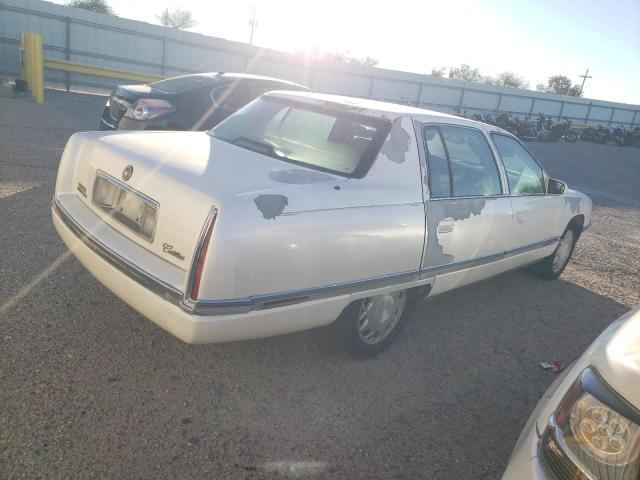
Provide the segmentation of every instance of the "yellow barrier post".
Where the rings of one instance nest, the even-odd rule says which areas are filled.
[[[33,50],[34,54],[33,63],[34,74],[33,72],[34,82],[32,93],[38,104],[42,104],[44,101],[44,76],[42,40],[42,36],[39,34],[33,34]]]
[[[27,39],[27,50],[26,55],[28,67],[28,76],[27,80],[28,84],[28,88],[32,95],[32,97],[35,96],[34,90],[35,84],[35,65],[34,61],[35,55],[35,43],[34,34],[29,32]]]

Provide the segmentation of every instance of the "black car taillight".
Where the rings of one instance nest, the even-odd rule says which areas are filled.
[[[132,105],[131,109],[127,111],[126,116],[136,120],[148,120],[168,114],[175,111],[175,107],[168,101],[159,99],[139,99]]]

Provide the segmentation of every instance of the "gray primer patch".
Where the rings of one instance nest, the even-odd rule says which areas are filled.
[[[391,161],[400,164],[405,161],[405,154],[409,151],[411,136],[401,125],[401,119],[396,119],[393,124],[389,134],[382,147],[380,153],[387,157]]]
[[[580,213],[580,209],[581,197],[564,197],[565,205],[568,205],[570,210],[573,215]]]
[[[284,211],[284,207],[288,205],[288,197],[281,195],[269,195],[265,194],[259,196],[254,199],[255,204],[262,214],[265,219],[274,219]]]
[[[455,223],[480,214],[484,208],[486,203],[486,199],[461,199],[459,200],[452,200],[432,201],[427,203],[427,243],[424,262],[424,267],[429,267],[450,264],[456,260],[454,255],[443,253],[443,247],[438,240],[438,223],[444,219],[448,218],[452,218]]]
[[[270,172],[268,176],[272,180],[279,183],[292,184],[305,184],[316,183],[336,180],[333,176],[325,173],[299,169],[290,169],[288,170],[279,170]]]

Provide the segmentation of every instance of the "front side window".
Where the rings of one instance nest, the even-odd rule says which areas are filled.
[[[426,126],[423,131],[423,135],[428,155],[430,188],[432,197],[467,197],[499,195],[502,193],[500,177],[493,155],[486,139],[482,132],[473,128],[439,125],[441,126]]]
[[[272,97],[262,97],[243,108],[222,122],[209,132],[214,137],[244,148],[285,161],[344,176],[360,178],[364,175],[373,161],[389,131],[391,123],[381,119],[342,111],[337,108],[318,106],[299,101]]]
[[[538,163],[528,151],[516,140],[508,136],[494,133],[493,138],[497,149],[503,162],[506,172],[511,195],[539,195],[545,193],[543,170]]]

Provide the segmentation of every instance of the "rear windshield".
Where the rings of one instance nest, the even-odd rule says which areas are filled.
[[[149,85],[155,89],[160,90],[166,93],[181,93],[191,89],[198,88],[198,87],[213,83],[212,77],[203,75],[188,75],[186,76],[176,77],[152,83]]]
[[[377,118],[341,111],[335,108],[312,105],[297,101],[270,97],[266,96],[256,100],[226,119],[209,132],[214,137],[241,147],[288,162],[344,176],[360,178],[365,174],[379,150],[390,128],[390,122]]]

